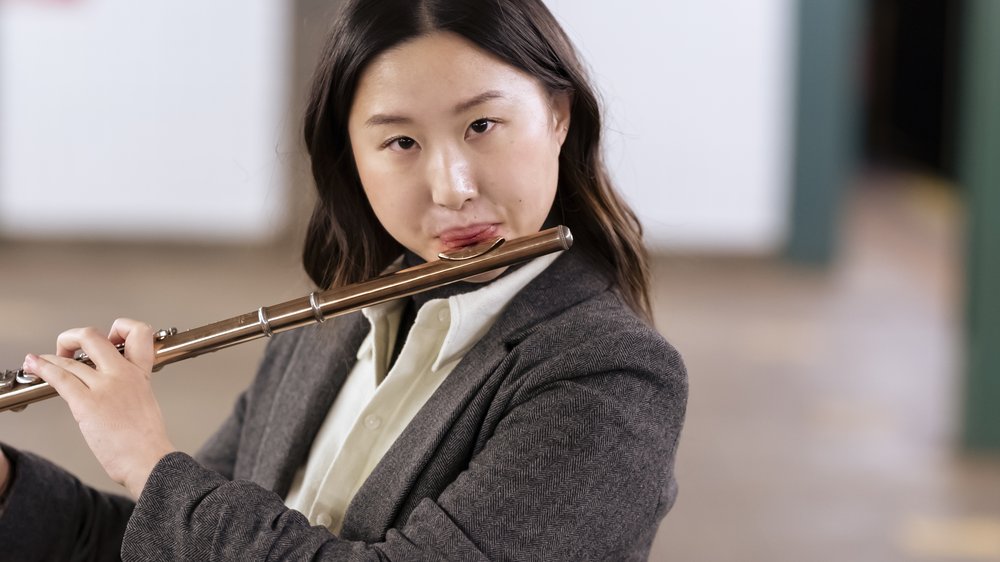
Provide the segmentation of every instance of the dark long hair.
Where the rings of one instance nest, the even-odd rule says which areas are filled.
[[[366,66],[379,54],[410,39],[438,31],[453,32],[509,64],[536,78],[551,91],[571,94],[570,128],[560,154],[555,217],[572,230],[575,242],[603,269],[630,307],[648,320],[651,316],[648,293],[649,275],[641,228],[635,214],[616,193],[601,156],[601,109],[584,69],[568,37],[541,0],[346,0],[330,33],[315,74],[303,130],[318,194],[303,250],[303,262],[308,275],[321,288],[351,284],[377,275],[404,250],[378,222],[365,196],[353,158],[346,126],[357,83]]]

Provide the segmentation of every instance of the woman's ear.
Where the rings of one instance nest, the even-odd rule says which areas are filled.
[[[570,123],[572,100],[572,93],[567,91],[554,92],[551,97],[551,106],[553,118],[554,130],[557,136],[559,146],[561,147],[567,136]]]

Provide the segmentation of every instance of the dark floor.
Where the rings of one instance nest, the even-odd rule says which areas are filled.
[[[682,493],[657,536],[652,561],[1000,561],[1000,458],[964,455],[956,447],[961,365],[961,210],[949,190],[924,180],[894,177],[868,181],[856,189],[850,202],[841,256],[829,270],[815,270],[770,260],[661,256],[654,267],[657,324],[685,356],[691,376],[691,402],[677,466]],[[47,351],[56,333],[69,326],[92,324],[106,327],[115,316],[139,317],[159,327],[190,328],[308,293],[293,251],[278,249],[69,245],[0,241],[0,368],[18,367],[25,352]],[[174,442],[183,449],[194,450],[225,415],[235,395],[248,381],[263,345],[253,343],[168,367],[155,381]],[[50,400],[19,414],[0,414],[3,440],[48,456],[100,488],[115,489],[91,457],[62,401]]]

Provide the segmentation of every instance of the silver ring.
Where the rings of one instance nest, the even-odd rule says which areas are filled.
[[[316,293],[315,291],[309,294],[309,302],[316,320],[321,323],[325,321],[325,317],[324,317],[316,299]]]
[[[269,320],[266,315],[263,306],[258,309],[258,319],[264,333],[267,337],[271,337],[273,333],[269,324]]]

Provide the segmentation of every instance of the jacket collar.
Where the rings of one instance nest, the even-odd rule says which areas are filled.
[[[273,391],[275,393],[251,471],[250,479],[284,497],[288,491],[295,473],[304,462],[315,437],[355,361],[355,354],[367,331],[367,323],[360,313],[341,316],[304,329]]]

